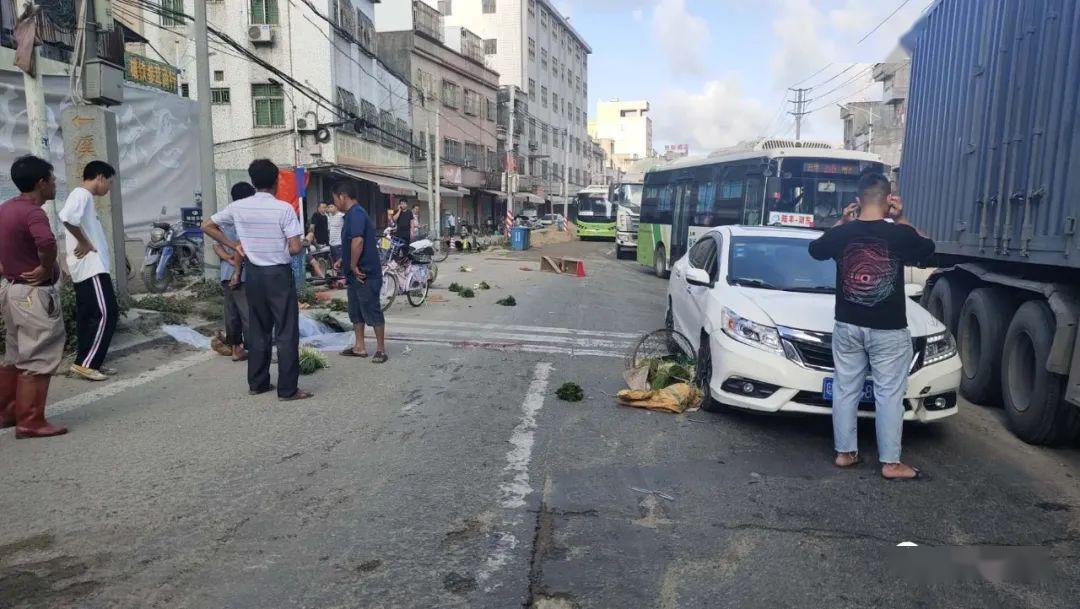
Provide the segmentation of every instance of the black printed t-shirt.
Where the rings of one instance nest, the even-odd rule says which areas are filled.
[[[914,228],[884,220],[870,221],[857,220],[830,229],[809,245],[809,254],[817,260],[834,260],[836,264],[836,294],[835,317],[836,321],[867,328],[889,330],[907,328],[907,323],[903,271],[905,265],[917,265],[925,260],[935,252],[934,241],[919,235]]]

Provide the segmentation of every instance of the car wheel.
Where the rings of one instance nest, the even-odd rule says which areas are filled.
[[[973,290],[964,304],[959,316],[957,332],[958,348],[962,364],[961,391],[966,398],[977,404],[1000,405],[1001,395],[1001,364],[1004,339],[1016,307],[1010,290],[990,287]]]
[[[662,278],[667,278],[669,274],[669,270],[667,267],[667,261],[666,252],[664,246],[660,245],[656,249],[654,253],[654,272],[657,277]]]
[[[1029,444],[1044,445],[1062,444],[1070,441],[1080,433],[1080,409],[1064,401],[1065,377],[1051,372],[1046,368],[1055,329],[1055,317],[1046,301],[1034,300],[1021,305],[1011,322],[1004,341],[1001,371],[1002,391],[1008,428],[1018,437]]]
[[[704,393],[700,406],[702,410],[710,412],[722,412],[725,408],[712,397],[710,388],[712,372],[711,349],[709,337],[702,331],[695,369],[695,386]]]

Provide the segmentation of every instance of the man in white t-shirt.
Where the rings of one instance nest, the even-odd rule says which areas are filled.
[[[303,228],[292,205],[276,198],[279,170],[271,160],[257,159],[249,165],[248,173],[257,192],[254,196],[238,200],[204,221],[202,227],[206,235],[240,254],[246,261],[243,265],[246,274],[245,285],[249,314],[248,334],[245,338],[248,354],[248,376],[249,394],[256,395],[268,392],[275,388],[270,382],[270,368],[273,344],[277,346],[278,372],[277,392],[279,400],[288,401],[310,398],[314,395],[298,388],[299,366],[299,310],[290,258],[302,251]],[[233,226],[238,239],[233,239],[224,234],[222,226]]]
[[[326,204],[329,238],[332,266],[341,259],[342,253],[342,241],[341,237],[345,214],[339,211],[333,203]]]
[[[119,314],[110,272],[110,245],[95,209],[94,198],[108,195],[116,170],[104,161],[95,160],[88,163],[83,170],[82,183],[69,194],[59,216],[67,232],[65,242],[67,267],[74,285],[76,302],[77,355],[70,369],[73,374],[92,381],[104,381],[113,371],[103,366],[115,329]]]

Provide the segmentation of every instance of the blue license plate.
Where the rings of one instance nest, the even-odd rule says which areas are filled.
[[[823,400],[832,400],[833,396],[833,389],[834,379],[831,377],[827,377],[823,380],[822,393]],[[860,399],[861,402],[874,402],[873,384],[871,380],[866,380],[864,383],[862,395]]]

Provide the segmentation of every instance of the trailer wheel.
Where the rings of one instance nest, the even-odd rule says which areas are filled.
[[[1046,367],[1055,328],[1055,318],[1046,301],[1034,300],[1025,303],[1018,309],[1008,328],[1003,347],[1001,375],[1005,414],[1009,428],[1018,437],[1029,444],[1048,445],[1068,442],[1080,434],[1080,409],[1064,401],[1063,396],[1065,377],[1049,372]]]
[[[923,306],[935,317],[944,323],[949,331],[956,335],[959,315],[971,287],[969,283],[956,275],[942,276],[934,283],[931,289],[924,297]]]
[[[959,315],[957,333],[958,348],[962,363],[961,392],[971,401],[980,404],[1001,405],[1001,372],[1002,350],[1006,333],[1016,307],[1014,296],[1010,290],[996,287],[974,289],[967,298]]]

